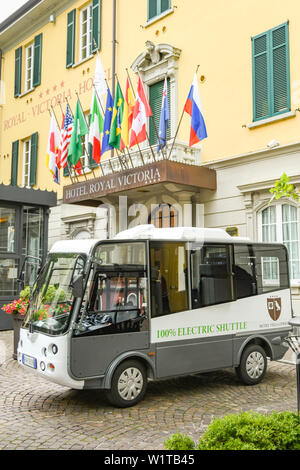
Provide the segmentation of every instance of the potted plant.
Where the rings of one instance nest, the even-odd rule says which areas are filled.
[[[17,360],[17,349],[19,340],[19,336],[20,328],[23,322],[27,309],[29,302],[30,290],[29,286],[20,292],[20,298],[8,304],[4,305],[1,309],[7,313],[12,315],[13,323],[14,337],[14,341],[13,358]]]

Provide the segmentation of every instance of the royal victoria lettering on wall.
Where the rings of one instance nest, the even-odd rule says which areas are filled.
[[[161,182],[160,170],[154,167],[152,168],[131,170],[130,172],[125,172],[121,174],[111,175],[94,180],[84,182],[74,187],[64,188],[64,201],[67,202],[75,200],[85,199],[87,197],[91,197],[93,198],[106,195],[107,194],[121,191],[149,184],[155,184]]]

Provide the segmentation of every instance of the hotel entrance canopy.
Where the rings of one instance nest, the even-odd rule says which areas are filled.
[[[153,155],[149,154],[149,159],[144,155],[136,153],[134,156],[125,155],[106,160],[101,165],[101,173],[98,177],[90,179],[64,187],[63,200],[64,204],[76,204],[92,206],[98,206],[102,199],[106,201],[115,196],[127,196],[131,198],[135,198],[148,191],[152,195],[163,191],[163,187],[167,184],[172,184],[172,187],[197,192],[202,189],[216,190],[216,172],[208,167],[199,165],[195,159],[187,158],[173,159],[162,158],[157,155],[154,161]]]

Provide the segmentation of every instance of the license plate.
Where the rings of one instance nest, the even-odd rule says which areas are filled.
[[[36,369],[37,367],[37,360],[34,358],[30,356],[23,354],[22,359],[22,363],[27,366]]]

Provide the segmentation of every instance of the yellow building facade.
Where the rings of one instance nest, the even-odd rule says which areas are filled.
[[[129,69],[134,86],[138,80],[131,68],[137,57],[146,50],[145,43],[151,40],[155,45],[166,44],[179,50],[176,62],[176,113],[172,127],[175,131],[190,88],[195,68],[199,64],[198,76],[204,116],[209,137],[202,143],[202,162],[211,162],[265,149],[268,143],[274,138],[282,145],[298,142],[299,115],[295,112],[300,104],[300,96],[299,33],[296,20],[299,10],[296,0],[281,2],[266,1],[262,4],[257,1],[241,3],[236,0],[229,1],[225,9],[222,4],[216,9],[214,5],[200,5],[197,0],[170,2],[170,8],[148,22],[147,0],[125,2],[119,0],[117,4],[116,31],[116,70],[121,86],[125,89],[126,69]],[[65,110],[65,97],[69,102],[74,112],[78,94],[85,112],[89,112],[90,107],[95,66],[95,54],[86,59],[80,58],[80,15],[90,2],[52,2],[44,0],[40,2],[23,17],[1,33],[2,65],[1,79],[5,87],[5,104],[1,106],[0,163],[1,178],[6,185],[10,183],[12,142],[18,138],[23,142],[35,132],[39,133],[37,172],[37,187],[61,191],[52,181],[45,165],[45,158],[50,120],[49,111],[53,107],[60,125],[62,117],[59,102]],[[290,89],[289,113],[278,114],[277,121],[253,127],[253,89],[252,38],[286,22],[288,26]],[[100,54],[109,84],[112,85],[112,31],[113,13],[112,2],[101,1],[101,39]],[[42,35],[40,84],[27,92],[25,86],[26,49],[40,33]],[[75,46],[74,65],[66,68],[67,29],[68,13],[76,9]],[[21,94],[14,98],[15,54],[18,48],[22,48]],[[189,118],[185,115],[177,137],[187,144],[189,136]],[[19,164],[18,173],[18,185],[22,180],[22,170]],[[70,182],[62,178],[62,184]],[[48,20],[53,14],[53,22]],[[26,20],[26,29],[22,26]]]
[[[49,239],[51,244],[55,239],[88,235],[100,237],[109,235],[106,208],[101,213],[101,204],[115,206],[119,215],[119,195],[128,197],[127,208],[134,203],[144,204],[149,214],[138,220],[148,224],[153,204],[173,206],[173,212],[166,215],[167,223],[182,222],[226,229],[231,233],[257,240],[284,242],[290,251],[292,287],[296,306],[300,292],[300,273],[299,208],[295,202],[280,201],[269,206],[270,196],[269,189],[285,170],[296,186],[300,181],[300,61],[299,5],[296,0],[281,1],[277,0],[233,0],[201,3],[197,0],[151,0],[81,1],[32,0],[0,26],[2,102],[0,109],[0,183],[56,192],[59,206],[51,210]],[[61,172],[61,185],[55,184],[46,165],[50,113],[53,108],[60,126],[67,101],[74,113],[78,97],[87,118],[90,110],[97,51],[100,55],[109,86],[113,91],[114,71],[124,92],[128,71],[135,91],[139,71],[158,124],[160,109],[159,83],[168,77],[171,120],[166,158],[156,166],[159,157],[151,152],[147,142],[141,146],[142,158],[134,148],[132,167],[127,161],[123,168],[117,154],[105,153],[102,158],[103,168],[94,165],[91,171],[87,155],[81,160],[86,166],[86,174],[72,179]],[[208,137],[194,147],[189,147],[190,118],[183,110],[196,70]],[[175,207],[183,208],[189,204],[193,206],[180,218]],[[163,225],[164,212],[161,208],[154,222]],[[148,132],[153,134],[153,123],[149,120]],[[154,152],[157,144],[152,136]],[[29,154],[36,147],[36,155]],[[147,173],[137,173],[144,168]],[[155,181],[155,171],[160,177]]]

